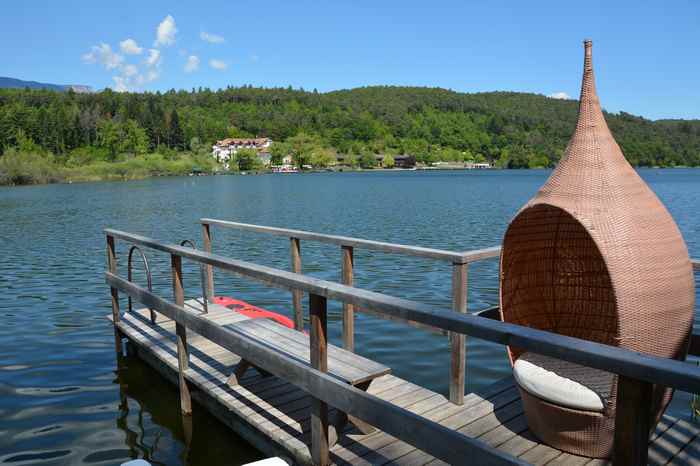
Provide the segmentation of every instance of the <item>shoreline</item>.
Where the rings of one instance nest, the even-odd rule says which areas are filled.
[[[459,171],[472,172],[513,171],[523,172],[553,170],[549,168],[521,168],[517,169],[499,168],[494,167],[490,168],[434,167],[418,167],[410,169],[402,168],[382,168],[364,169],[358,168],[336,169],[317,169],[307,170],[291,173],[276,173],[269,170],[253,172],[225,172],[177,174],[163,174],[121,177],[117,176],[108,176],[89,178],[66,179],[58,181],[53,181],[34,183],[0,184],[0,188],[10,188],[67,184],[80,184],[106,182],[128,182],[156,178],[197,177],[224,176],[250,176],[273,175],[285,176],[296,175],[304,175],[324,173],[362,173],[366,174],[373,173],[402,172],[442,172],[446,171],[453,172]],[[700,170],[700,167],[684,166],[674,167],[633,167],[637,170],[676,170],[681,169]]]

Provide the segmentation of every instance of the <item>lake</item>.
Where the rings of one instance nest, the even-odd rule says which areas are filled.
[[[126,358],[118,372],[114,351],[112,327],[105,317],[111,312],[108,288],[104,283],[105,257],[104,227],[113,227],[173,242],[191,238],[201,245],[200,217],[210,217],[460,251],[498,245],[510,219],[546,179],[550,171],[397,172],[162,178],[139,181],[0,188],[0,464],[116,464],[140,456],[156,464],[224,465],[244,463],[261,457],[258,452],[195,404],[193,418],[194,436],[187,442],[180,416],[176,389],[134,358]],[[396,375],[446,394],[449,368],[448,338],[358,313],[356,321],[356,352],[391,366]],[[450,266],[442,262],[355,250],[355,286],[450,308]],[[693,257],[700,257],[700,169],[658,170],[650,169],[639,171],[664,202],[679,225]],[[214,252],[279,268],[289,269],[288,239],[214,228]],[[478,390],[510,373],[503,347],[468,337],[466,391]],[[290,293],[221,273],[216,276],[217,294],[231,295],[290,316]],[[497,259],[470,265],[468,305],[471,312],[498,303]],[[340,250],[331,246],[302,241],[303,272],[318,278],[339,280]],[[171,297],[169,257],[148,251],[156,291]],[[340,344],[340,306],[329,302],[329,331],[331,343]],[[199,289],[199,269],[185,261],[186,297],[194,297]],[[670,409],[676,414],[688,416],[688,395],[678,393]],[[120,271],[124,274],[127,248],[119,242]]]

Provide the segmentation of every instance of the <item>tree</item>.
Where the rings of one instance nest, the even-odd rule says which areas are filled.
[[[44,90],[0,89],[0,154],[14,146],[17,132],[20,128],[41,150],[59,155],[58,162],[67,163],[77,160],[93,161],[108,153],[106,159],[115,160],[120,152],[143,153],[141,132],[137,128],[145,130],[150,150],[155,150],[169,160],[179,159],[191,140],[196,137],[202,144],[190,150],[204,154],[213,142],[228,137],[250,137],[264,135],[276,141],[270,149],[273,163],[279,164],[284,156],[293,155],[296,166],[328,164],[331,159],[319,160],[316,147],[356,156],[348,158],[350,164],[367,150],[374,154],[408,154],[426,165],[435,161],[485,161],[508,167],[552,166],[560,159],[575,126],[577,111],[576,101],[549,99],[541,95],[507,92],[468,94],[435,88],[399,87],[368,87],[330,93],[316,93],[293,89],[270,89],[230,86],[218,91],[203,89],[191,92],[117,93],[108,90],[92,94],[58,93]],[[700,165],[700,120],[651,120],[621,112],[617,114],[605,114],[606,121],[630,163],[639,166]],[[130,141],[119,143],[108,136],[116,131]],[[80,157],[72,157],[82,148]],[[92,151],[95,157],[84,157]]]
[[[270,154],[271,158],[270,161],[271,165],[278,166],[283,164],[283,159],[292,153],[292,149],[291,144],[282,142],[273,142],[270,147]]]
[[[353,153],[347,153],[345,157],[345,164],[352,168],[357,168],[359,165],[358,157]]]
[[[169,147],[174,148],[180,150],[184,149],[184,144],[185,140],[183,131],[180,124],[178,113],[174,108],[170,115],[169,121],[168,134],[168,143]]]
[[[19,151],[23,153],[32,152],[41,152],[41,147],[35,143],[33,139],[26,134],[22,129],[19,129],[16,134],[15,138],[16,142],[16,146]]]
[[[102,120],[98,123],[97,132],[97,138],[98,146],[107,149],[110,156],[110,160],[114,161],[121,144],[121,131],[120,124],[111,119],[105,119],[107,120]]]
[[[235,155],[239,170],[242,171],[250,171],[260,169],[262,165],[257,152],[255,149],[239,149]]]
[[[366,169],[370,169],[376,167],[376,158],[374,154],[368,150],[365,150],[361,156],[359,161],[361,168]]]
[[[395,164],[395,161],[393,156],[389,154],[385,154],[382,163],[383,168],[394,168]]]
[[[321,168],[326,168],[336,164],[336,159],[335,155],[331,150],[324,148],[317,147],[312,151],[311,158],[311,163],[314,167]]]
[[[534,152],[529,154],[528,159],[528,168],[534,169],[535,168],[547,168],[550,164],[548,157],[544,154]]]
[[[311,161],[311,156],[314,150],[317,149],[318,144],[318,140],[309,134],[304,133],[300,133],[290,138],[286,141],[290,144],[292,156],[294,163],[299,169],[303,169],[305,165],[310,165]]]
[[[148,150],[149,141],[145,130],[139,126],[137,122],[133,120],[129,120],[121,127],[121,139],[120,151],[133,154],[145,154]]]

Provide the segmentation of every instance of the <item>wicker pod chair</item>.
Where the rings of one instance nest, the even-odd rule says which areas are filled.
[[[606,124],[595,89],[590,40],[585,45],[584,69],[577,125],[560,163],[535,196],[516,215],[505,233],[501,258],[500,291],[501,317],[503,321],[668,358],[685,359],[693,316],[695,294],[692,268],[685,243],[673,219],[660,201],[625,159]],[[509,354],[530,430],[545,443],[569,453],[601,458],[608,457],[612,451],[616,404],[617,376],[612,374],[509,347]],[[653,406],[647,407],[654,426],[670,400],[672,391],[655,385]]]

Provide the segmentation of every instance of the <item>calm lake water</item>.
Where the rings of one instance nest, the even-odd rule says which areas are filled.
[[[212,217],[461,251],[498,245],[508,222],[520,206],[532,196],[550,173],[546,171],[476,171],[468,172],[405,172],[169,178],[120,183],[100,183],[0,189],[0,464],[115,464],[141,456],[156,464],[235,465],[259,458],[261,454],[195,405],[192,441],[186,442],[175,388],[132,357],[117,371],[111,324],[104,317],[110,313],[109,294],[103,280],[105,239],[101,229],[113,227],[173,242],[191,238],[201,245],[199,217]],[[396,375],[446,394],[449,360],[447,338],[358,313],[356,327],[356,351],[392,367]],[[356,286],[450,308],[450,269],[449,264],[357,250],[355,254]],[[642,175],[668,207],[683,232],[693,257],[700,257],[700,170],[641,170]],[[288,239],[219,229],[214,230],[214,251],[275,267],[289,268]],[[509,374],[504,348],[472,338],[468,340],[467,391],[477,390]],[[290,293],[220,274],[216,276],[217,294],[233,295],[290,316]],[[473,312],[498,302],[497,260],[488,260],[469,267],[469,309]],[[340,254],[336,247],[302,242],[303,273],[338,281]],[[171,294],[168,257],[149,252],[156,289],[168,298]],[[331,342],[340,343],[340,307],[332,302],[328,313]],[[198,291],[198,270],[186,262],[185,281],[189,298]],[[688,415],[688,395],[679,394],[671,409],[677,414]],[[118,242],[123,274],[127,248]]]

